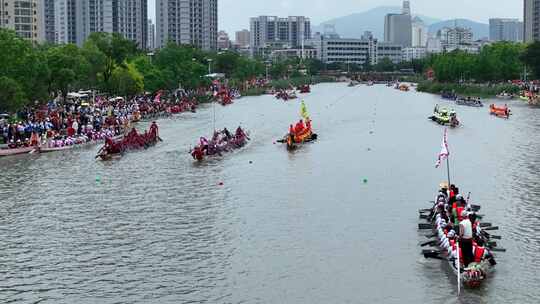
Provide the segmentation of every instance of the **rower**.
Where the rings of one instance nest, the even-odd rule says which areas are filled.
[[[459,224],[460,247],[463,253],[463,263],[466,268],[473,260],[473,250],[472,245],[473,239],[472,224],[468,216],[467,211],[463,210],[461,216],[463,219]]]
[[[484,246],[484,244],[483,240],[478,240],[474,246],[473,247],[473,257],[475,258],[472,260],[476,263],[481,263],[484,259],[488,257],[489,253]]]
[[[231,134],[226,127],[223,129],[223,132],[228,140],[232,138],[232,135]]]
[[[290,135],[294,135],[295,133],[295,131],[293,125],[291,124],[289,129],[289,133]]]

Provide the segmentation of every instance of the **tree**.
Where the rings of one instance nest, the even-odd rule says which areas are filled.
[[[50,47],[46,52],[46,56],[49,76],[48,82],[49,86],[49,92],[55,92],[60,91],[64,100],[67,96],[67,95],[71,89],[76,89],[85,88],[88,82],[88,77],[90,66],[86,58],[78,47],[72,44]]]
[[[393,62],[387,57],[383,57],[385,58],[380,59],[376,65],[374,67],[375,71],[382,72],[390,72],[395,70],[395,66]]]
[[[229,77],[232,75],[239,62],[240,56],[239,54],[230,51],[226,51],[221,53],[218,53],[214,60],[214,68],[216,72],[222,73]]]
[[[521,57],[522,61],[530,68],[531,68],[536,79],[540,79],[540,42],[536,41],[528,45],[525,50],[522,56]]]
[[[158,51],[154,58],[154,63],[163,73],[164,79],[166,79],[166,85],[168,89],[177,88],[178,84],[188,88],[195,88],[206,81],[203,77],[207,73],[206,66],[203,62],[208,58],[205,53],[190,46],[181,45],[182,46],[169,42],[166,47]]]
[[[26,97],[22,88],[16,80],[1,75],[0,80],[0,111],[9,111],[14,112],[18,110],[25,105]]]
[[[131,97],[143,92],[144,88],[144,82],[143,77],[136,69],[133,64],[124,64],[116,67],[113,72],[111,76],[111,86],[112,92],[120,96],[124,96]]]
[[[128,59],[138,54],[137,45],[132,41],[125,38],[121,35],[117,33],[94,32],[90,35],[85,43],[85,48],[90,49],[97,48],[104,56],[103,67],[101,71],[101,74],[105,87],[109,87],[109,81],[117,65],[122,65]]]
[[[166,88],[166,80],[163,72],[158,68],[154,65],[148,57],[144,55],[140,55],[133,60],[132,63],[136,69],[140,72],[143,77],[144,81],[144,91],[155,92]]]

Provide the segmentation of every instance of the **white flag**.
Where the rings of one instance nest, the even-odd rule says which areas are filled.
[[[436,165],[436,168],[438,168],[444,160],[448,158],[449,154],[448,144],[447,139],[447,129],[445,128],[443,139],[441,152],[439,153],[438,158]]]

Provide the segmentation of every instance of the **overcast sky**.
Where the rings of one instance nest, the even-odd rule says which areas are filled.
[[[312,18],[312,24],[316,25],[333,18],[365,11],[378,6],[401,6],[402,0],[219,0],[219,24],[220,30],[224,30],[232,34],[236,31],[244,28],[249,29],[249,17],[263,15],[276,15],[280,16],[303,15]],[[499,17],[518,18],[523,19],[523,0],[411,0],[412,13],[442,19],[464,18],[487,23],[489,18]],[[155,0],[148,0],[150,8],[149,12],[150,18],[155,19]]]

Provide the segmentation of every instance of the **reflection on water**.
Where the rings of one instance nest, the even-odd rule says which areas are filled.
[[[536,275],[540,270],[540,239],[535,231],[540,224],[539,146],[540,109],[531,109],[515,101],[512,105],[514,116],[508,121],[489,116],[486,109],[456,107],[464,127],[449,132],[452,178],[480,204],[487,220],[500,226],[501,243],[509,252],[498,255],[497,273],[479,290],[467,290],[458,302],[454,277],[443,262],[422,259],[417,243],[426,239],[416,231],[417,209],[427,207],[438,182],[445,178],[445,171],[433,169],[443,130],[426,119],[436,103],[446,103],[433,96],[413,92],[403,93],[383,86],[347,88],[345,84],[318,85],[305,99],[321,140],[291,153],[275,142],[299,116],[299,102],[280,102],[269,96],[246,98],[229,107],[217,107],[217,127],[235,128],[240,124],[251,131],[252,142],[241,150],[203,164],[194,164],[187,152],[199,136],[211,134],[213,112],[208,107],[197,113],[159,121],[164,142],[151,149],[129,154],[115,162],[94,161],[97,147],[45,155],[31,155],[0,159],[2,169],[0,227],[1,302],[46,303],[398,303],[537,303],[540,296]]]

